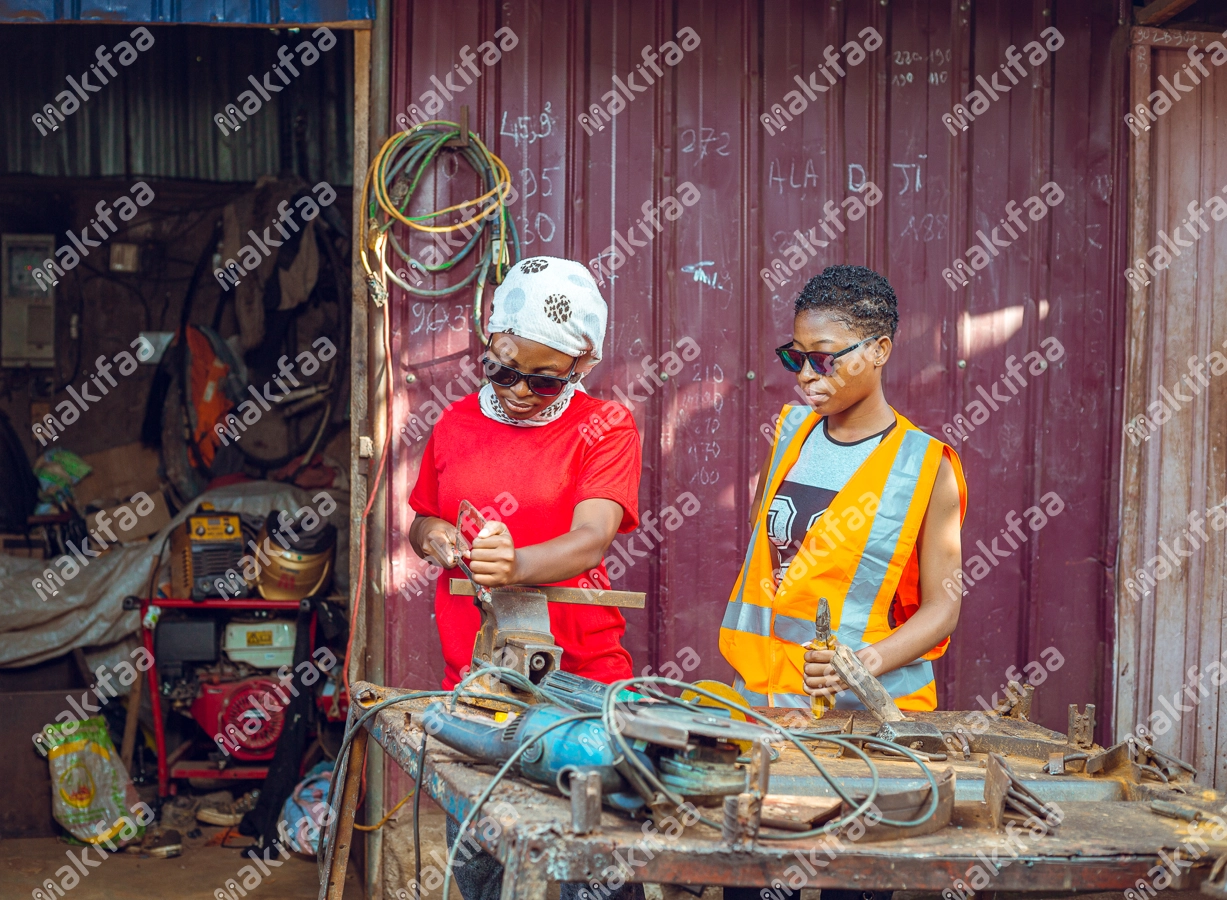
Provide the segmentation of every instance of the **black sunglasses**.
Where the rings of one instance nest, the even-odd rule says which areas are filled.
[[[573,379],[578,357],[574,360],[571,368],[566,376],[557,376],[523,373],[516,369],[501,363],[487,355],[482,360],[486,377],[494,384],[508,388],[523,380],[533,394],[545,398],[557,397]]]
[[[840,351],[833,353],[821,351],[802,351],[791,347],[791,342],[775,350],[783,365],[789,372],[798,373],[802,371],[807,360],[816,375],[829,376],[835,373],[836,360],[869,342],[879,339],[880,335],[865,339]]]

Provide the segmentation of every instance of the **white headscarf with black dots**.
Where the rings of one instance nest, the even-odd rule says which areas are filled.
[[[511,269],[495,291],[491,315],[487,328],[489,334],[506,333],[532,340],[580,360],[575,371],[582,376],[600,361],[608,313],[607,306],[587,268],[575,261],[552,257],[539,256],[523,260]],[[482,410],[488,417],[507,424],[530,427],[548,424],[564,412],[579,383],[567,386],[557,399],[530,419],[516,420],[506,414],[489,383],[482,388],[479,395]]]

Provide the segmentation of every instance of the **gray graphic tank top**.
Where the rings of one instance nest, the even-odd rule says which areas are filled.
[[[779,555],[780,567],[776,574],[778,583],[795,557],[807,532],[827,509],[830,503],[886,435],[895,427],[894,422],[881,432],[850,444],[830,438],[827,428],[827,420],[823,419],[820,427],[815,427],[805,441],[796,462],[787,474],[769,508],[767,515],[768,536]]]

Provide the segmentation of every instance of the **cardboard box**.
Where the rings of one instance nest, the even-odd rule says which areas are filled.
[[[154,535],[170,522],[171,518],[169,508],[161,491],[156,488],[146,491],[155,506],[148,514],[140,517],[132,503],[117,504],[102,511],[110,517],[110,528],[120,542],[124,543],[147,538]],[[121,506],[126,506],[138,519],[130,530],[123,531],[118,524],[118,511]],[[91,513],[87,518],[88,528],[94,531],[97,527],[97,521],[101,513]]]
[[[74,487],[74,497],[79,510],[92,503],[102,509],[127,503],[134,494],[142,491],[152,496],[161,487],[158,474],[159,458],[157,451],[145,447],[139,443],[133,443],[86,456],[82,459],[94,470]]]

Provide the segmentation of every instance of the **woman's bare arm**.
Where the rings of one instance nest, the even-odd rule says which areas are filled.
[[[491,587],[513,584],[551,584],[578,576],[599,566],[604,555],[616,535],[623,516],[623,507],[614,500],[599,498],[582,501],[575,506],[571,529],[558,537],[538,544],[516,548],[504,522],[490,522],[473,541],[470,567],[478,583]]]
[[[858,652],[871,671],[878,676],[914,662],[951,634],[957,625],[961,604],[961,595],[952,596],[943,586],[943,581],[950,580],[959,583],[955,575],[961,567],[961,539],[960,502],[957,483],[949,460],[943,457],[922,525],[919,540],[920,584],[920,605],[915,614],[886,638]],[[808,692],[831,694],[846,687],[829,664],[831,651],[807,651],[806,656],[805,679]]]

